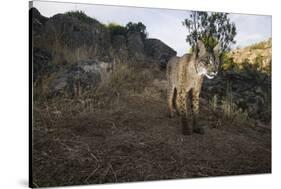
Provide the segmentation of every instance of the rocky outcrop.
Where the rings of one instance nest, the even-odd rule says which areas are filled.
[[[211,80],[205,79],[202,90],[202,97],[206,99],[212,99],[213,96],[217,94],[220,99],[225,99],[227,98],[237,106],[237,108],[247,112],[251,117],[261,120],[267,121],[272,118],[270,116],[271,107],[266,106],[271,105],[271,78],[270,76],[257,71],[252,70],[252,71],[235,72],[231,71],[227,71],[223,73],[217,77]],[[266,107],[268,111],[267,113]]]
[[[93,19],[90,22],[84,21],[80,19],[74,15],[62,14],[57,14],[49,19],[46,23],[45,29],[46,33],[46,37],[48,38],[48,43],[53,43],[58,42],[62,45],[70,49],[74,50],[78,48],[88,49],[88,56],[91,57],[95,56],[101,59],[110,59],[108,54],[111,45],[109,32],[107,30],[102,24],[97,21]]]
[[[146,62],[149,58],[150,62],[154,62],[165,65],[169,59],[177,53],[174,50],[159,40],[155,39],[144,39],[141,35],[141,33],[135,32],[130,32],[124,35],[112,35],[108,28],[105,25],[81,12],[70,12],[62,14],[57,14],[50,18],[43,17],[38,10],[34,8],[30,9],[32,17],[32,28],[35,47],[41,48],[43,47],[47,49],[51,52],[55,50],[57,54],[63,54],[57,51],[60,51],[67,48],[73,55],[79,48],[87,52],[85,58],[93,58],[105,61],[111,61],[114,59],[119,59],[120,61],[135,62],[133,63]]]
[[[129,33],[127,39],[127,44],[129,52],[130,57],[134,58],[137,61],[143,62],[145,60],[144,47],[144,43],[142,38],[140,34],[141,33],[135,32],[133,33]]]
[[[41,15],[39,11],[35,8],[31,8],[30,11],[31,20],[32,24],[33,28],[32,26],[33,35],[36,35],[42,32],[43,32],[45,23],[47,22],[48,18]]]
[[[112,40],[112,48],[114,56],[117,59],[121,62],[126,62],[124,61],[128,60],[129,56],[128,48],[127,44],[127,40],[126,36],[122,35],[114,35],[111,40]]]
[[[144,44],[145,50],[146,55],[156,61],[159,62],[161,67],[165,68],[167,63],[171,57],[176,56],[176,51],[175,51],[170,47],[158,39],[147,39]]]
[[[106,79],[109,72],[104,70],[110,70],[113,61],[129,63],[155,63],[164,67],[170,58],[176,55],[175,51],[158,39],[146,39],[140,32],[134,31],[119,33],[114,33],[105,25],[81,12],[69,12],[62,14],[57,14],[49,18],[43,17],[37,9],[33,8],[30,10],[33,40],[33,48],[34,82],[45,87],[49,96],[53,96],[59,94],[67,93],[67,95],[78,95],[84,90],[97,87],[100,82]],[[48,77],[48,82],[42,85],[41,79]]]
[[[41,15],[39,11],[37,9],[33,8],[32,7],[29,11],[30,16],[29,20],[32,25],[32,40],[33,46],[42,48],[41,44],[43,43],[45,28],[45,24],[48,20],[48,18]]]
[[[63,95],[70,96],[78,96],[82,94],[84,90],[94,89],[99,86],[102,82],[108,81],[109,77],[113,70],[113,62],[103,62],[91,59],[93,60],[83,60],[79,61],[75,64],[72,65],[60,72],[55,73],[52,79],[49,84],[49,91],[48,95],[51,96]]]
[[[30,14],[31,14],[33,19],[36,20],[37,20],[42,24],[44,25],[48,19],[47,17],[41,15],[41,13],[35,8],[31,8],[30,10]]]
[[[44,49],[34,48],[32,53],[33,55],[32,59],[33,63],[33,78],[34,82],[35,82],[41,79],[43,75],[45,75],[49,74],[54,71],[54,67],[56,66],[51,63],[52,59],[52,55],[51,54],[48,50]]]

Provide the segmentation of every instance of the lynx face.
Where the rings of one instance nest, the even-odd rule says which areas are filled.
[[[207,52],[205,48],[203,42],[201,45],[199,42],[198,47],[199,50],[197,63],[196,65],[197,73],[200,75],[204,75],[209,79],[213,79],[215,75],[216,76],[218,72],[219,62],[219,43],[211,52]]]

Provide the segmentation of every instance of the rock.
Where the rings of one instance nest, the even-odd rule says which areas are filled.
[[[38,45],[36,46],[40,46],[43,42],[45,30],[45,23],[47,22],[48,18],[41,15],[39,11],[35,8],[31,8],[29,12],[30,16],[30,21],[32,28],[32,30],[33,46]]]
[[[127,31],[120,34],[112,34],[107,26],[79,11],[69,12],[62,14],[57,14],[49,18],[42,16],[38,10],[31,8],[30,12],[32,20],[33,32],[33,47],[36,48],[33,55],[35,60],[34,81],[37,82],[39,76],[45,77],[45,81],[44,86],[48,86],[47,93],[49,89],[50,96],[57,94],[63,93],[67,90],[67,94],[77,95],[88,88],[95,88],[100,82],[106,80],[107,72],[103,69],[110,70],[110,66],[113,61],[128,63],[132,62],[135,63],[154,62],[164,67],[170,58],[177,54],[174,50],[159,40],[155,39],[145,39],[140,32]]]
[[[265,108],[268,106],[268,99],[271,94],[270,92],[271,86],[271,78],[263,73],[251,71],[243,71],[239,72],[227,71],[211,80],[204,79],[201,96],[206,99],[212,99],[213,96],[216,95],[220,97],[220,99],[227,98],[225,97],[231,98],[233,103],[237,106],[237,108],[247,112],[250,117],[257,119],[263,119]]]
[[[111,40],[112,40],[112,45],[114,53],[114,57],[120,60],[120,62],[126,62],[127,59],[128,61],[129,55],[127,44],[127,41],[126,36],[122,35],[114,35]]]
[[[73,96],[81,95],[84,90],[94,89],[102,83],[108,81],[112,72],[113,68],[113,63],[108,62],[104,62],[96,60],[80,60],[76,64],[72,65],[63,71],[55,73],[55,75],[50,83],[49,89],[50,93],[49,96],[54,96],[62,94]]]
[[[110,45],[111,47],[110,39],[110,35],[107,29],[100,23],[94,19],[90,18],[92,22],[86,21],[82,21],[74,14],[57,14],[49,19],[46,23],[46,27],[45,27],[47,35],[48,41],[50,43],[54,43],[58,40],[61,45],[67,46],[70,49],[76,50],[76,49],[80,48],[87,52],[89,57],[96,57],[100,59],[108,59],[108,52],[110,52]]]
[[[159,62],[160,66],[164,68],[165,68],[167,63],[171,57],[176,56],[177,53],[170,47],[158,39],[146,39],[144,45],[145,53],[147,56],[152,58],[155,62]]]
[[[144,49],[144,44],[140,33],[136,32],[132,32],[134,33],[129,33],[127,39],[127,44],[129,53],[129,57],[137,61],[138,62],[143,62],[145,60]]]
[[[30,11],[31,17],[32,19],[37,20],[40,24],[44,24],[43,25],[47,22],[48,18],[41,15],[41,14],[36,8],[32,7],[29,11]]]
[[[34,8],[30,10],[33,23],[32,24],[34,29],[33,33],[34,43],[33,45],[39,48],[46,48],[54,55],[55,59],[61,62],[61,59],[68,60],[64,62],[73,63],[77,60],[75,58],[69,58],[77,54],[77,56],[83,56],[82,59],[98,59],[107,62],[111,61],[114,59],[118,59],[123,62],[133,62],[137,63],[150,62],[158,62],[163,68],[171,57],[176,55],[175,51],[164,43],[157,39],[144,39],[140,32],[129,32],[122,34],[113,35],[105,25],[81,12],[69,12],[62,14],[57,14],[50,18],[47,18],[41,15],[37,9]],[[77,57],[77,59],[81,59],[81,57]]]
[[[53,58],[51,54],[47,49],[33,48],[32,64],[32,68],[33,70],[32,74],[33,82],[33,95],[35,99],[41,98],[45,96],[46,92],[48,89],[47,85],[48,81],[46,78],[47,78],[59,69],[58,65],[52,63]]]
[[[33,48],[33,55],[32,59],[33,65],[33,80],[36,81],[40,79],[44,74],[47,75],[54,71],[55,65],[54,65],[50,62],[52,61],[52,57],[51,53],[47,50],[45,49]]]

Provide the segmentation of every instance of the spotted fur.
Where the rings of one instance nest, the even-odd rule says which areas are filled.
[[[204,76],[211,79],[216,75],[218,71],[219,60],[218,56],[219,46],[218,44],[211,52],[207,52],[204,44],[200,41],[198,41],[195,52],[191,54],[186,54],[181,57],[174,57],[168,62],[167,69],[168,88],[167,93],[168,109],[170,118],[174,116],[176,110],[181,117],[183,128],[183,134],[192,134],[193,131],[198,133],[203,134],[204,132],[203,128],[198,124],[199,108],[199,99]]]

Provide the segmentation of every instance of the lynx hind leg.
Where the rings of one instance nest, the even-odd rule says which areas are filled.
[[[192,109],[192,113],[193,125],[192,123],[193,127],[193,131],[200,134],[204,134],[204,130],[200,124],[198,124],[199,114],[199,98],[200,94],[199,91],[193,90],[192,91],[192,107],[191,105]]]
[[[182,131],[184,135],[191,135],[192,133],[192,126],[191,115],[191,111],[190,92],[187,92],[183,90],[179,91],[176,103],[178,108],[178,110],[182,120]]]
[[[175,110],[174,101],[176,88],[172,86],[170,86],[168,90],[167,96],[168,104],[168,112],[170,118],[171,116],[171,118],[175,116]]]

